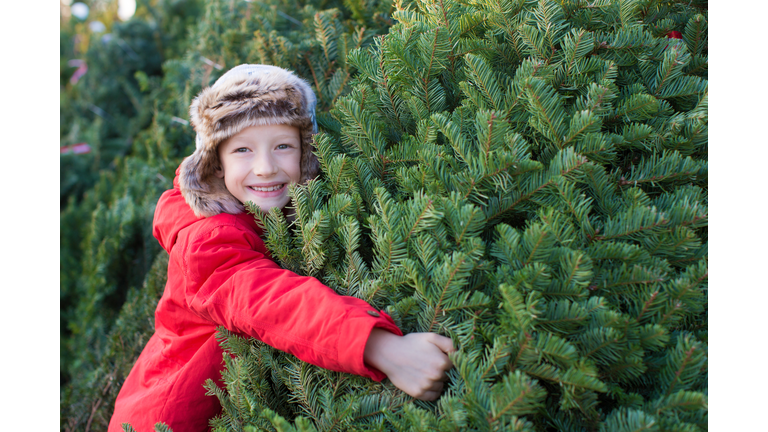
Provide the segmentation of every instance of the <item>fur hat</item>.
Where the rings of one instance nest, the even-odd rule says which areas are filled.
[[[193,101],[190,107],[190,119],[196,133],[196,148],[192,155],[184,159],[180,167],[179,180],[181,193],[196,215],[208,217],[221,213],[237,214],[244,211],[243,204],[228,191],[223,180],[214,175],[220,166],[218,151],[219,144],[250,126],[284,124],[295,126],[299,129],[301,138],[301,183],[315,177],[319,171],[319,162],[313,153],[312,136],[317,130],[315,115],[316,98],[308,83],[287,70],[274,66],[245,64],[233,68],[220,77],[213,85],[203,90]]]

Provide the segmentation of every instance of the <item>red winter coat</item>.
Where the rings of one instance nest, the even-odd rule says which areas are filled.
[[[372,328],[377,327],[402,335],[390,317],[362,300],[337,294],[314,278],[301,276],[281,268],[269,259],[253,217],[247,214],[234,215],[222,214],[206,218],[196,218],[178,190],[178,170],[173,188],[161,196],[154,215],[154,235],[169,254],[168,281],[155,313],[155,333],[150,339],[120,390],[108,431],[120,432],[122,423],[129,423],[139,432],[152,431],[155,423],[165,421],[175,432],[208,431],[208,420],[220,412],[218,398],[205,395],[204,382],[210,378],[219,383],[223,353],[215,338],[216,327],[222,325],[231,331],[252,336],[276,348],[322,368],[365,376],[379,382],[386,375],[364,364],[363,351]]]

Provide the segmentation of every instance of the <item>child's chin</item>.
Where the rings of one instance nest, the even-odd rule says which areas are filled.
[[[259,199],[251,198],[250,200],[254,205],[258,206],[261,211],[266,212],[272,211],[270,209],[276,208],[280,211],[287,204],[287,200],[275,200]]]

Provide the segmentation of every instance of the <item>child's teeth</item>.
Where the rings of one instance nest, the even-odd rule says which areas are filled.
[[[250,187],[253,189],[257,191],[266,191],[266,192],[270,191],[274,191],[282,188],[283,187],[282,183],[281,185],[278,185],[270,187]]]

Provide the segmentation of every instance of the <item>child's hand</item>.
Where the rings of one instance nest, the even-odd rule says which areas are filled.
[[[418,399],[425,400],[436,400],[442,392],[444,382],[447,378],[446,371],[453,366],[447,354],[455,351],[451,339],[434,333],[411,333],[404,336],[399,336],[382,329],[374,328],[370,335],[365,348],[364,357],[365,362],[385,373],[394,385],[408,394]]]

